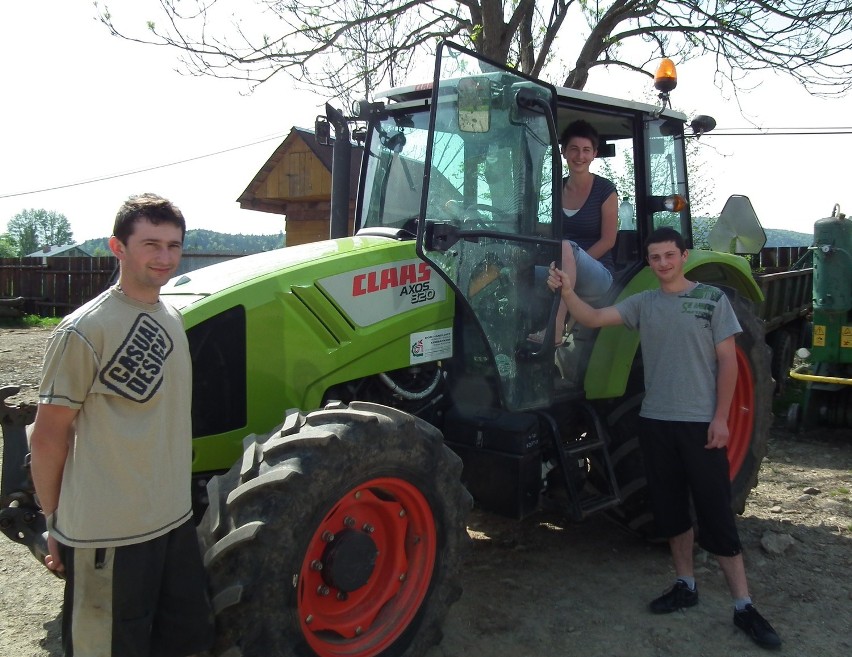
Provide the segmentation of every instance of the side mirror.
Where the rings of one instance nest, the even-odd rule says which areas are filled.
[[[690,126],[692,128],[694,136],[697,138],[706,133],[714,129],[717,125],[715,120],[713,117],[706,115],[698,115],[691,121]]]
[[[317,116],[315,120],[315,138],[318,144],[328,146],[331,142],[331,127],[328,119],[324,116]]]

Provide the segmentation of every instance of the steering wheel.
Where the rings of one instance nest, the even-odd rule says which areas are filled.
[[[463,224],[465,228],[471,227],[486,230],[490,229],[505,232],[516,232],[515,230],[517,217],[506,211],[487,204],[476,203],[465,207],[462,216],[463,220]],[[478,214],[481,212],[491,213],[492,221],[486,221]],[[500,225],[503,225],[514,230],[508,230]]]

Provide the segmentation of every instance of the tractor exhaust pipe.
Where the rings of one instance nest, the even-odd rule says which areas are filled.
[[[327,117],[334,129],[335,135],[333,146],[332,171],[332,184],[329,239],[334,239],[348,236],[350,187],[351,173],[351,151],[350,132],[347,120],[342,113],[327,103],[325,107]]]

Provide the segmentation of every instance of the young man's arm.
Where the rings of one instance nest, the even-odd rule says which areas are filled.
[[[595,308],[589,305],[577,296],[573,289],[573,282],[566,273],[552,265],[551,266],[547,283],[551,290],[555,291],[561,287],[561,296],[570,313],[580,324],[592,328],[607,326],[619,325],[623,323],[622,317],[616,308],[612,306],[601,308]]]
[[[41,404],[38,408],[34,427],[30,439],[32,476],[38,498],[46,517],[53,514],[58,506],[63,473],[73,432],[74,421],[78,411],[64,406],[49,404]],[[64,567],[59,558],[55,539],[50,535],[48,539],[49,554],[45,559],[45,564],[50,570],[63,571]]]
[[[732,335],[716,345],[717,370],[716,383],[716,406],[715,413],[708,430],[708,440],[706,446],[709,449],[725,447],[729,439],[728,418],[738,375],[738,369],[736,360],[735,337]]]

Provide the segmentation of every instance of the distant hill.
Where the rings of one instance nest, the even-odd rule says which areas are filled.
[[[799,246],[809,246],[813,244],[813,233],[803,233],[780,229],[764,228],[767,238],[766,247]]]
[[[257,235],[227,234],[201,229],[187,230],[185,241],[185,251],[207,253],[244,255],[272,250],[286,245],[286,235],[282,232],[275,235]],[[766,228],[767,247],[796,246],[810,246],[813,241],[813,235],[786,230]],[[109,255],[108,237],[88,240],[78,245],[93,256]],[[696,244],[701,245],[700,239],[703,223],[713,222],[710,218],[699,217],[695,219],[696,227]],[[704,232],[709,229],[704,227]]]
[[[184,251],[207,253],[242,255],[263,252],[286,246],[286,236],[282,231],[276,235],[259,235],[227,234],[201,229],[187,230],[184,243]],[[110,255],[107,237],[88,240],[78,245],[93,256]]]

